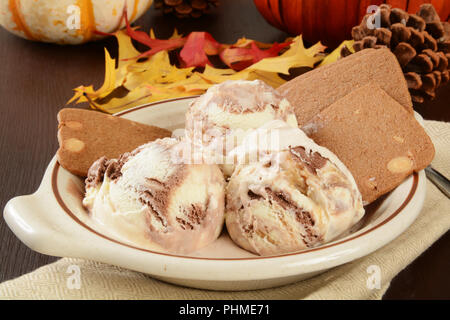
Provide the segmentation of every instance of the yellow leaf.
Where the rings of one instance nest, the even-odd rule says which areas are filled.
[[[211,67],[213,66],[206,65],[204,72],[200,74],[202,78],[211,82],[218,83],[229,80],[243,80],[248,79],[250,71],[248,68],[241,71],[237,72],[231,69],[222,69]]]
[[[277,73],[269,72],[254,70],[250,70],[250,68],[247,68],[241,71],[237,72],[231,69],[219,69],[206,65],[204,72],[199,74],[203,78],[209,81],[216,83],[220,83],[224,81],[231,80],[254,80],[258,79],[263,81],[275,88],[276,88],[287,81],[279,77]]]
[[[112,98],[106,103],[103,104],[96,101],[94,106],[90,105],[105,112],[114,113],[134,107],[142,104],[147,103],[149,98],[152,94],[151,90],[145,86],[141,86],[129,92],[125,97],[119,98]]]
[[[116,87],[116,78],[115,63],[115,59],[112,59],[109,53],[105,47],[105,73],[104,82],[102,86],[98,90],[94,90],[92,86],[80,86],[74,90],[76,94],[69,100],[68,104],[69,103],[77,99],[77,103],[86,102],[100,97],[104,97],[113,91]]]
[[[152,29],[151,27],[150,32],[149,34],[151,39],[156,39],[156,38],[153,28]]]
[[[133,60],[129,60],[127,59],[132,59],[140,55],[140,51],[136,50],[132,43],[132,39],[130,38],[125,30],[120,30],[115,33],[115,36],[118,42],[118,46],[119,64],[118,66],[119,68],[124,65],[130,64],[130,61],[135,62]]]
[[[112,59],[109,53],[105,47],[105,78],[102,87],[92,94],[92,96],[97,97],[101,97],[105,96],[111,92],[116,87],[115,84],[116,80],[115,65],[115,59]]]
[[[172,35],[169,39],[179,39],[183,37],[181,33],[180,35],[175,27],[174,30],[174,31]]]
[[[355,52],[353,48],[354,40],[347,40],[345,41],[344,41],[331,53],[327,56],[325,58],[319,65],[319,67],[322,66],[336,62],[340,57],[340,53],[343,46],[345,46],[353,53]]]
[[[301,66],[313,67],[319,61],[324,58],[317,53],[321,53],[326,47],[321,44],[320,42],[307,49],[304,46],[301,35],[295,38],[294,38],[290,48],[280,56],[271,58],[266,58],[249,67],[248,69],[267,72],[280,73],[288,75],[290,68],[303,67]]]
[[[192,74],[193,68],[178,68],[170,64],[169,56],[167,51],[161,51],[150,57],[146,62],[136,63],[128,66],[126,79],[124,85],[127,89],[132,90],[144,83],[151,84],[166,84],[184,80]]]
[[[286,81],[279,76],[279,73],[289,74],[289,69],[304,66],[312,67],[324,57],[319,54],[326,48],[319,43],[306,49],[300,36],[292,40],[292,44],[288,50],[278,57],[264,59],[246,69],[237,72],[231,69],[221,69],[206,65],[204,72],[194,72],[194,68],[180,68],[171,64],[168,51],[161,51],[138,63],[137,57],[141,54],[134,46],[132,40],[124,30],[120,30],[115,33],[118,43],[118,64],[116,69],[116,60],[111,58],[105,48],[105,76],[103,85],[96,91],[92,85],[86,86],[80,86],[74,89],[74,95],[68,102],[88,102],[92,108],[99,109],[105,112],[114,113],[143,104],[166,99],[196,95],[204,93],[212,85],[229,80],[250,80],[259,79],[276,88]],[[250,45],[253,40],[241,38],[232,46],[245,47]],[[170,39],[177,39],[183,37],[175,30]],[[258,47],[272,46],[271,44],[257,43]],[[150,30],[150,37],[155,38],[154,30]],[[221,45],[226,48],[232,45]],[[332,57],[329,57],[327,61],[331,61]]]
[[[140,53],[140,52],[136,50],[132,43],[131,39],[124,30],[120,30],[115,33],[116,38],[118,42],[118,52],[119,58],[118,67],[116,71],[116,85],[117,87],[122,85],[125,79],[128,72],[126,67],[135,63],[136,63],[136,59],[133,58],[137,57]]]
[[[267,49],[272,47],[274,45],[271,43],[265,43],[257,41],[243,37],[243,38],[238,39],[238,40],[236,43],[231,46],[236,47],[240,47],[242,48],[249,47],[253,41],[257,46],[258,48],[263,49]]]
[[[267,84],[273,87],[273,88],[277,88],[286,82],[287,81],[283,79],[276,73],[260,71],[254,71],[250,73],[248,78],[246,79],[249,80],[254,80],[256,79],[264,81]]]
[[[78,101],[76,103],[88,102],[87,98],[83,95],[86,93],[86,94],[90,94],[94,93],[93,87],[92,85],[87,87],[83,86],[80,86],[74,89],[75,93],[74,96],[66,103],[68,104],[76,100]]]
[[[206,90],[210,87],[213,83],[204,79],[201,75],[200,73],[196,72],[190,77],[184,80],[175,82],[175,83],[165,86],[169,89],[176,89],[174,88],[180,89],[186,92]]]

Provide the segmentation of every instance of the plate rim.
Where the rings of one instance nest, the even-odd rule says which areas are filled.
[[[122,116],[131,112],[139,110],[144,108],[149,107],[156,105],[161,104],[178,101],[179,100],[185,100],[194,99],[200,96],[201,95],[193,95],[191,96],[179,97],[175,98],[167,99],[162,100],[138,105],[129,109],[123,110],[112,114],[113,116],[117,116],[122,117]]]

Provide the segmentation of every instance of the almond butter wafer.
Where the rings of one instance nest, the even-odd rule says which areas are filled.
[[[65,108],[60,111],[58,115],[58,136],[59,148],[57,152],[57,158],[62,167],[74,174],[83,177],[87,176],[88,170],[94,161],[103,156],[111,159],[119,157],[122,154],[133,150],[138,146],[157,139],[171,136],[171,132],[165,129],[136,122],[127,119],[105,114],[97,111],[69,108]]]
[[[410,113],[413,113],[411,97],[408,91],[407,85],[400,66],[395,56],[387,49],[366,49],[339,60],[336,62],[316,69],[306,73],[284,84],[278,88],[278,91],[288,99],[294,108],[299,125],[305,124],[318,113],[352,91],[367,84],[369,82],[373,82],[383,89]]]
[[[396,187],[413,172],[420,171],[430,164],[435,154],[433,143],[423,128],[409,112],[377,85],[373,83],[369,83],[345,96],[321,112],[308,122],[302,128],[315,142],[329,149],[338,156],[354,176],[365,203],[369,203]]]

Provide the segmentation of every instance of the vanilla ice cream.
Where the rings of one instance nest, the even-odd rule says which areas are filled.
[[[192,143],[199,152],[195,154],[202,153],[201,161],[220,164],[225,175],[229,177],[234,169],[234,164],[227,162],[227,153],[241,143],[242,139],[250,130],[255,129],[273,120],[282,120],[292,127],[297,128],[297,121],[292,106],[276,90],[259,80],[250,81],[239,80],[235,81],[227,81],[211,87],[207,92],[192,102],[186,114],[186,139]]]
[[[117,238],[144,248],[175,253],[190,253],[211,243],[219,236],[224,222],[224,177],[217,165],[177,163],[183,143],[171,138],[165,138],[140,146],[132,152],[124,154],[118,159],[109,160],[104,157],[96,161],[90,169],[86,181],[86,193],[83,203],[96,223],[101,224]]]
[[[233,241],[243,248],[260,255],[270,255],[296,251],[317,246],[334,239],[343,233],[360,220],[364,213],[361,195],[353,177],[343,163],[328,149],[318,146],[299,129],[291,127],[280,121],[274,121],[267,124],[260,129],[244,137],[241,145],[230,153],[238,156],[238,164],[227,186],[226,227]]]

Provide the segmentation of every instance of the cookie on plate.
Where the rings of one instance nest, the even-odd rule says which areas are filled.
[[[365,203],[369,203],[398,186],[401,182],[413,172],[420,171],[430,164],[434,156],[435,150],[432,142],[424,129],[410,113],[376,84],[371,83],[352,92],[325,109],[308,122],[302,128],[315,142],[329,149],[338,156],[354,176]]]
[[[300,126],[305,124],[318,113],[355,89],[363,86],[369,82],[373,82],[383,89],[410,113],[413,114],[412,102],[402,70],[396,58],[389,49],[366,49],[339,60],[334,63],[315,69],[300,76],[284,84],[278,88],[278,91],[289,100],[295,111],[298,122]]]
[[[116,158],[123,153],[131,151],[141,145],[159,138],[170,137],[172,132],[158,127],[147,125],[95,111],[71,108],[64,108],[58,114],[58,136],[59,148],[57,152],[57,158],[62,167],[74,174],[86,178],[88,170],[94,161],[103,156],[111,159]]]

